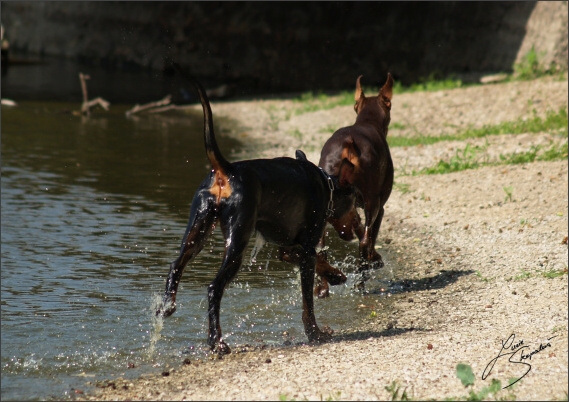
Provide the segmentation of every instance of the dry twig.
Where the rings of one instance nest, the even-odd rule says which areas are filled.
[[[167,108],[163,108],[163,106],[176,106],[174,105],[170,105],[171,99],[171,95],[167,95],[161,100],[141,105],[137,104],[130,110],[126,111],[126,116],[129,117],[133,115],[142,111],[154,108],[158,108],[151,111],[152,113],[156,113],[171,109],[171,107]]]
[[[104,110],[109,110],[110,103],[102,98],[98,97],[89,101],[88,98],[86,80],[90,79],[90,76],[80,72],[79,75],[83,96],[83,102],[81,108],[81,114],[89,116],[91,108],[96,105],[100,105]]]

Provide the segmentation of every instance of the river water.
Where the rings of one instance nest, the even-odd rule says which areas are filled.
[[[202,139],[202,115],[179,112],[126,118],[125,111],[133,105],[113,102],[108,112],[100,110],[87,119],[76,114],[80,103],[67,101],[65,94],[54,95],[54,100],[32,100],[34,91],[51,84],[31,79],[20,84],[29,92],[7,91],[3,80],[3,94],[24,94],[16,107],[2,107],[1,190],[1,327],[2,400],[72,398],[76,389],[87,390],[90,382],[120,376],[129,378],[180,364],[185,357],[201,358],[207,355],[207,287],[221,263],[223,241],[218,229],[202,253],[187,267],[179,291],[177,312],[163,322],[154,318],[155,304],[164,288],[170,262],[175,259],[187,221],[192,194],[208,171]],[[252,262],[249,257],[235,281],[229,286],[222,301],[221,322],[228,345],[257,344],[283,346],[285,330],[293,342],[305,341],[301,319],[301,301],[298,269],[275,259],[275,248],[267,244]],[[318,324],[340,329],[369,314],[369,310],[357,308],[366,298],[353,290],[356,243],[344,243],[331,236],[334,261],[349,274],[348,284],[332,288],[331,298],[315,301]],[[226,156],[243,145],[222,135],[217,139]],[[389,258],[383,253],[387,263],[374,282],[378,285],[392,275]],[[124,84],[123,94],[132,86],[132,78]],[[35,69],[27,66],[31,78]],[[250,256],[255,239],[250,240]]]

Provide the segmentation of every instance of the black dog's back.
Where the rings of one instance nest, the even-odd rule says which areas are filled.
[[[287,246],[312,244],[316,245],[325,225],[325,209],[322,209],[322,200],[330,197],[330,190],[325,187],[319,169],[312,163],[284,157],[272,159],[260,159],[237,162],[233,164],[233,171],[237,178],[240,174],[243,178],[239,185],[250,188],[244,190],[245,195],[255,194],[257,206],[256,219],[256,229],[260,231],[266,240],[281,246]],[[315,222],[307,228],[307,222]],[[252,189],[253,183],[257,185],[256,189]]]

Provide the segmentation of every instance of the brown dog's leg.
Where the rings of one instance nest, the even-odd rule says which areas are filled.
[[[324,252],[321,252],[316,255],[316,263],[315,272],[321,279],[314,289],[314,294],[320,298],[329,297],[329,285],[338,285],[346,282],[347,278],[340,270],[333,267],[328,263]],[[302,253],[298,248],[280,247],[279,250],[279,259],[282,261],[291,263],[296,265],[300,265],[302,257]]]
[[[375,239],[373,235],[375,229],[379,230],[379,226],[374,226],[381,223],[378,222],[381,208],[379,205],[375,205],[375,203],[366,203],[364,208],[365,218],[365,226],[363,238],[360,242],[359,248],[361,261],[360,270],[365,270],[371,268],[376,263],[383,267],[383,263],[380,255],[374,250]],[[372,197],[368,197],[369,200]],[[376,236],[377,232],[375,232]]]

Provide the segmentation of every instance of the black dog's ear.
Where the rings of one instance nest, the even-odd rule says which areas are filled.
[[[297,160],[301,160],[308,161],[308,160],[305,154],[302,150],[297,150],[296,149],[295,156]]]

